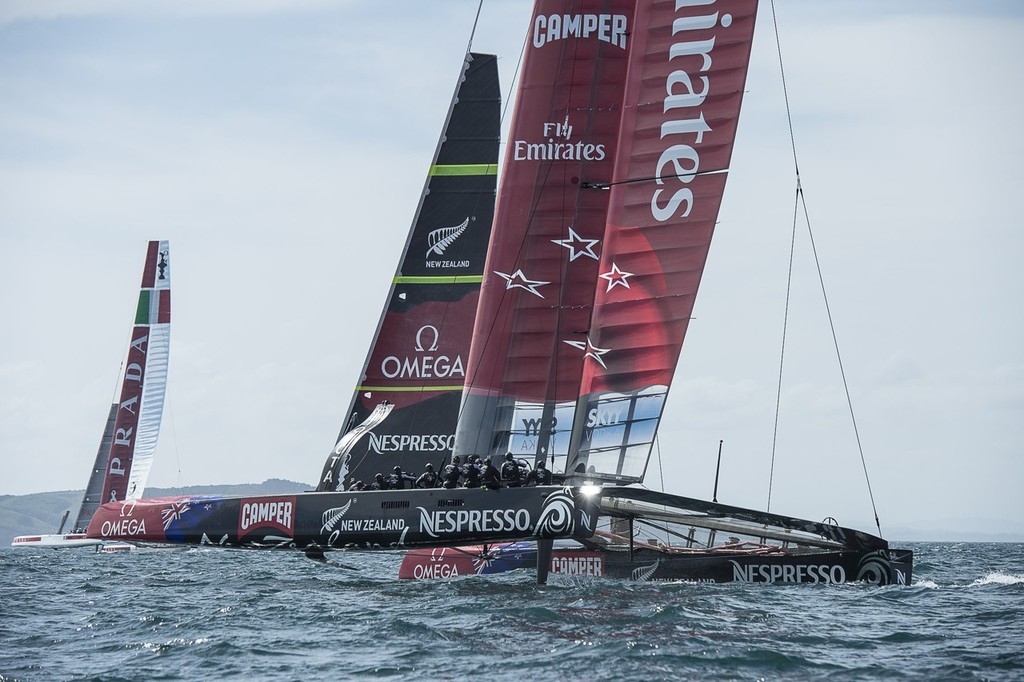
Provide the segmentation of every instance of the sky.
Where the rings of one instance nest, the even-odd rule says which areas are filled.
[[[6,0],[0,11],[0,495],[84,488],[124,354],[147,240],[170,239],[174,308],[167,405],[150,487],[259,482],[271,477],[313,482],[338,433],[405,240],[473,26],[477,0],[362,2],[343,0]],[[861,461],[805,223],[798,223],[777,435],[774,430],[796,181],[770,3],[762,0],[732,166],[712,248],[646,485],[704,499],[712,495],[719,441],[723,441],[718,501],[763,509],[780,513],[873,529],[872,496],[883,526],[979,523],[1003,530],[1024,528],[1024,286],[1021,217],[1024,5],[1014,2],[775,0],[800,177],[864,456]],[[472,46],[499,55],[503,91],[509,94],[532,6],[528,0],[486,0]]]

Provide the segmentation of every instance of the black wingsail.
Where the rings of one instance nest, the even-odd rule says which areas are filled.
[[[337,447],[324,465],[317,491],[344,489],[359,479],[369,484],[377,472],[388,476],[396,466],[417,475],[429,462],[438,468],[451,454],[465,376],[465,371],[494,210],[500,130],[500,96],[496,56],[470,53],[466,57],[410,233],[381,318],[338,438],[362,424],[384,400],[394,405],[388,417],[347,448]]]

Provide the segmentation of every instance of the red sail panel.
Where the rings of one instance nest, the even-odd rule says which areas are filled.
[[[535,5],[508,145],[468,369],[467,388],[471,393],[496,395],[543,402],[574,401],[578,395],[583,353],[563,340],[585,343],[605,224],[609,192],[587,187],[611,180],[621,109],[621,87],[626,74],[629,21],[636,3],[628,1],[541,0]]]
[[[757,1],[657,0],[643,4],[637,14],[633,48],[641,56],[631,61],[625,96],[626,106],[610,200],[610,207],[591,327],[591,342],[595,349],[585,366],[580,392],[591,427],[583,433],[578,455],[587,470],[622,478],[642,478],[667,391],[672,380],[712,238],[729,166],[749,59]]]
[[[607,216],[609,192],[602,188],[611,180],[622,109],[622,90],[630,49],[630,29],[635,2],[623,0],[538,0],[531,22],[516,105],[503,168],[495,219],[467,371],[466,389],[456,440],[456,451],[467,454],[514,452],[521,457],[547,459],[553,467],[567,454],[586,351],[594,291]]]
[[[733,146],[749,58],[757,0],[724,3],[666,0],[650,3],[638,22],[646,22],[634,35],[634,49],[643,49],[644,58],[633,61],[626,94],[628,105],[618,154],[592,331],[596,345],[609,351],[602,356],[606,364],[588,362],[581,394],[602,390],[627,391],[671,382],[712,237]]]
[[[158,291],[159,296],[157,308],[157,316],[156,323],[163,324],[170,324],[171,296],[170,289]]]
[[[155,288],[158,269],[158,264],[160,257],[160,241],[149,241],[147,249],[147,255],[145,263],[141,286],[144,289]]]
[[[150,338],[150,326],[136,326],[132,333],[132,338],[124,368],[111,445],[106,467],[103,491],[101,499],[103,503],[126,499],[129,492],[129,480],[139,427],[139,420],[143,399],[143,388],[146,380],[147,354]]]

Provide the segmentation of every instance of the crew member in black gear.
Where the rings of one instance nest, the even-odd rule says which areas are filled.
[[[521,487],[523,476],[518,463],[511,452],[507,452],[504,457],[505,461],[502,465],[500,474],[502,480],[507,487]]]
[[[432,463],[426,463],[425,470],[416,480],[415,485],[418,488],[437,488],[440,479],[438,475],[434,470]]]
[[[364,483],[360,480],[356,480],[348,489],[348,491],[364,491],[365,487]]]
[[[552,480],[551,473],[546,468],[544,460],[541,460],[536,463],[536,468],[529,472],[526,478],[526,485],[550,485]]]
[[[483,462],[480,475],[481,486],[491,490],[496,490],[501,487],[500,474],[499,470],[492,465],[492,460],[489,456]]]
[[[463,469],[463,475],[465,479],[464,483],[464,487],[469,488],[480,488],[480,475],[481,471],[478,463],[479,457],[475,455],[470,455],[467,463]]]
[[[389,489],[401,490],[406,488],[406,481],[415,485],[416,478],[403,472],[400,466],[395,466],[392,474],[388,477]]]
[[[462,474],[461,461],[459,456],[454,456],[452,463],[445,467],[442,473],[443,482],[441,487],[449,489],[458,487]]]
[[[386,490],[390,489],[389,482],[385,479],[381,473],[377,473],[374,478],[374,482],[369,485],[371,490]]]

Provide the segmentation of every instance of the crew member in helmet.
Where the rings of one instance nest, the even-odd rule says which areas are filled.
[[[507,452],[504,457],[504,462],[501,468],[501,479],[507,487],[520,487],[523,482],[523,475],[518,463],[511,452]]]
[[[526,478],[526,485],[550,485],[552,481],[551,473],[546,468],[545,461],[542,459],[536,463],[536,468],[529,472]]]
[[[454,488],[458,487],[462,474],[461,461],[459,456],[455,456],[450,464],[445,467],[442,473],[442,487],[448,489]]]
[[[481,469],[480,478],[481,486],[491,490],[496,490],[501,487],[500,472],[492,463],[492,459],[488,457],[483,462]]]
[[[417,479],[410,475],[403,472],[400,466],[395,465],[393,472],[389,477],[388,484],[389,482],[390,489],[401,490],[406,488],[406,482],[414,484]]]
[[[434,470],[433,466],[430,462],[425,465],[425,471],[416,479],[415,486],[418,488],[436,488],[440,479],[438,475]]]
[[[386,490],[390,489],[389,482],[385,479],[381,473],[376,473],[373,482],[369,485],[370,490]]]
[[[463,467],[464,487],[469,488],[480,488],[480,475],[481,471],[479,461],[479,456],[475,455],[468,455],[467,464]]]

